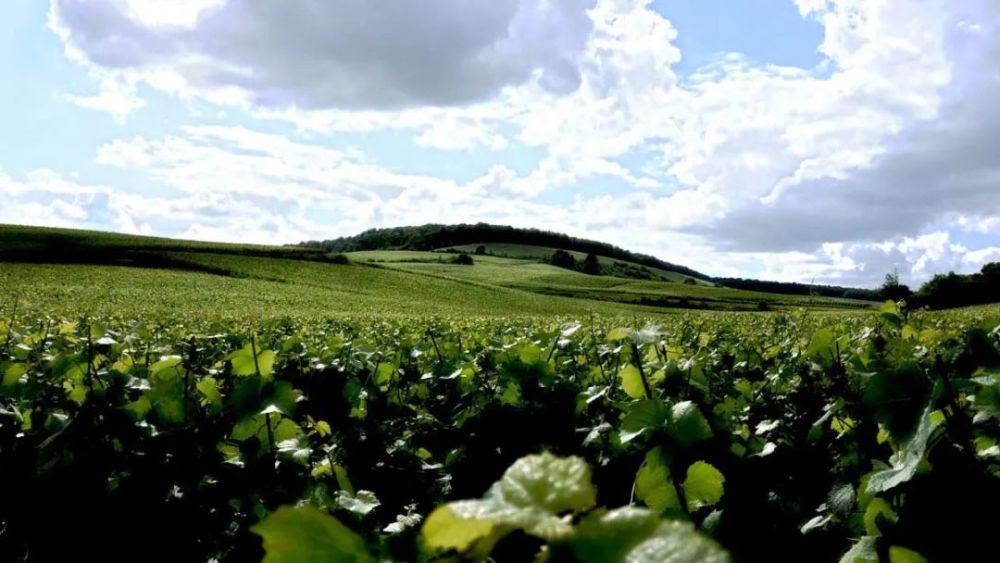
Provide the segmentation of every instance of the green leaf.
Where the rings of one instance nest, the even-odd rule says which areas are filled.
[[[216,409],[221,409],[222,403],[222,398],[218,387],[218,383],[216,379],[212,377],[204,377],[196,383],[196,388],[202,395],[201,403],[205,406],[210,406]]]
[[[277,408],[284,414],[290,416],[294,414],[297,404],[303,398],[303,393],[292,386],[292,384],[286,381],[279,381],[273,384],[273,390],[271,394],[265,401],[268,405],[273,405]]]
[[[927,406],[924,410],[914,434],[901,450],[896,452],[890,460],[891,468],[873,473],[869,478],[865,492],[869,494],[875,494],[887,491],[900,484],[907,482],[915,475],[920,462],[924,459],[929,441],[937,425],[933,420],[931,407]]]
[[[0,370],[0,374],[2,374],[2,381],[1,385],[5,387],[13,386],[27,371],[27,364],[23,363],[11,363],[6,365],[0,364],[4,369]]]
[[[876,420],[886,428],[897,439],[904,439],[910,435],[918,423],[922,410],[928,399],[930,388],[927,378],[916,364],[904,362],[889,369],[883,370],[867,379],[863,395],[863,404],[871,409]]]
[[[169,358],[156,363],[151,368],[150,389],[146,394],[153,411],[162,422],[170,424],[179,424],[184,422],[186,416],[185,395],[183,375],[185,371],[179,358]]]
[[[927,563],[927,559],[917,552],[900,546],[891,546],[889,549],[889,563]]]
[[[499,482],[499,490],[505,502],[517,507],[536,508],[553,513],[559,513],[569,510],[576,512],[593,506],[596,501],[596,491],[591,482],[590,468],[585,461],[577,457],[560,458],[546,452],[541,454],[522,457],[509,468]]]
[[[876,538],[868,537],[861,537],[841,558],[838,563],[879,563],[879,559],[876,547]]]
[[[851,484],[843,484],[832,489],[828,497],[828,504],[832,512],[842,518],[848,517],[851,513],[853,509],[855,501],[855,491]]]
[[[433,553],[452,552],[462,553],[471,559],[484,558],[492,549],[502,531],[506,530],[502,523],[493,520],[470,518],[458,514],[447,504],[434,510],[425,521],[421,530],[421,536],[424,548]]]
[[[150,374],[152,378],[169,379],[174,379],[182,376],[184,369],[182,359],[178,356],[168,356],[154,363],[150,367]]]
[[[689,401],[683,401],[673,405],[670,412],[668,428],[669,435],[680,444],[685,446],[711,438],[713,434],[708,422],[695,404]]]
[[[396,372],[395,368],[391,364],[385,363],[380,363],[375,371],[375,382],[380,387],[389,385],[393,378]]]
[[[340,490],[337,495],[335,501],[341,508],[363,516],[368,514],[381,504],[373,492],[365,490],[359,490],[355,496],[343,490]]]
[[[800,529],[800,533],[804,535],[809,533],[814,530],[824,528],[831,520],[831,515],[817,515],[804,524]]]
[[[863,518],[864,527],[868,536],[875,537],[881,536],[882,534],[879,524],[880,521],[895,522],[899,519],[891,506],[886,500],[876,497],[870,501],[865,511]]]
[[[231,436],[235,441],[244,441],[251,438],[256,437],[260,443],[260,451],[265,451],[271,447],[267,430],[267,414],[256,414],[245,419],[234,426]],[[291,420],[272,413],[270,422],[276,448],[279,443],[296,438],[302,434],[301,428]]]
[[[307,438],[301,436],[298,438],[291,438],[277,443],[276,449],[282,458],[304,466],[308,466],[310,457],[312,453],[312,449]]]
[[[144,395],[138,399],[127,404],[124,409],[132,414],[136,420],[143,420],[152,408],[152,406],[147,396]]]
[[[658,447],[648,452],[643,463],[636,474],[635,487],[636,496],[654,511],[661,514],[668,509],[677,509],[681,508],[675,485],[671,477],[668,458],[663,449]]]
[[[835,337],[832,331],[828,329],[820,329],[814,333],[806,350],[804,355],[809,358],[822,360],[826,362],[831,361],[835,353],[834,345]]]
[[[231,363],[234,374],[245,376],[255,375],[259,366],[260,374],[265,379],[271,377],[276,357],[276,352],[268,350],[257,349],[256,363],[254,359],[253,347],[250,344],[226,357]]]
[[[349,478],[346,468],[342,465],[338,464],[334,464],[333,467],[334,474],[340,489],[352,495],[355,495],[355,490]]]
[[[720,563],[729,562],[729,555],[714,542],[698,533],[690,523],[676,521],[662,520],[653,512],[641,508],[625,507],[589,517],[580,523],[570,543],[573,554],[582,563],[616,563],[621,562]]]
[[[382,531],[391,534],[397,534],[402,532],[419,524],[423,519],[420,514],[412,513],[408,512],[407,514],[400,514],[396,516],[396,521],[385,526]]]
[[[425,547],[433,552],[456,551],[473,557],[488,554],[494,544],[505,534],[516,529],[522,529],[529,534],[551,541],[572,534],[572,527],[562,514],[582,512],[596,504],[596,492],[590,480],[590,469],[582,459],[574,457],[560,458],[548,453],[537,455],[530,455],[517,460],[491,488],[483,499],[452,502],[435,510],[427,519],[421,532]]]
[[[342,524],[335,518],[311,506],[304,506],[295,508],[283,507],[250,529],[262,538],[265,552],[264,563],[307,563],[321,561],[352,563],[375,563],[376,559],[368,551],[363,539]]]
[[[620,435],[622,444],[630,442],[644,432],[648,431],[653,432],[663,428],[669,416],[669,411],[663,401],[655,399],[637,401],[631,405],[628,412],[622,421]]]
[[[697,461],[688,468],[687,475],[682,487],[684,491],[688,510],[693,512],[705,507],[714,505],[722,499],[724,492],[724,485],[725,479],[722,473],[713,466],[703,461]]]
[[[620,369],[618,375],[621,381],[623,389],[628,396],[634,399],[640,399],[645,397],[645,388],[642,382],[642,376],[638,368],[634,365],[628,364]]]
[[[632,330],[625,328],[615,328],[608,332],[607,336],[607,340],[612,341],[618,341],[627,339],[634,333]]]

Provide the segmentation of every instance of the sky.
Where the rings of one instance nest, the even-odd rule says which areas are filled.
[[[914,286],[943,271],[972,272],[1000,257],[1000,3],[995,0],[427,0],[48,0],[0,1],[0,223],[74,227],[205,240],[283,244],[349,235],[374,227],[481,221],[557,231],[612,243],[715,275],[872,287],[893,269]]]

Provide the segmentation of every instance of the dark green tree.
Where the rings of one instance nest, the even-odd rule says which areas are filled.
[[[575,269],[576,265],[576,261],[573,255],[566,251],[559,249],[554,252],[550,260],[551,264],[558,267],[569,269]]]
[[[880,295],[882,299],[894,301],[907,300],[912,297],[912,290],[906,285],[901,283],[898,270],[886,274],[884,282],[880,289]]]
[[[474,261],[472,257],[468,254],[464,253],[460,253],[454,257],[451,261],[452,264],[463,265],[474,265]]]
[[[588,254],[583,262],[582,267],[583,272],[589,275],[601,275],[601,266],[597,256],[593,253],[588,253]]]

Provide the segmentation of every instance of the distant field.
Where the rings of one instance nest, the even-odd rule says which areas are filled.
[[[500,257],[505,257],[525,259],[542,260],[549,259],[556,249],[552,248],[526,245],[498,243],[486,243],[481,245],[475,244],[449,247],[472,254],[478,246],[485,246],[487,253]],[[654,277],[664,281],[671,281],[682,282],[689,279],[700,285],[712,285],[712,283],[675,272],[640,265],[638,267],[649,272]],[[600,263],[609,265],[616,264],[631,264],[617,259],[602,256],[598,257]],[[587,256],[584,252],[568,251],[578,261],[582,261]]]
[[[33,252],[37,256],[65,255],[70,251],[161,251],[172,250],[188,252],[209,252],[231,254],[277,256],[297,258],[305,258],[321,256],[327,254],[313,249],[289,246],[276,246],[206,242],[72,229],[55,229],[39,227],[8,225],[0,225],[0,261],[6,255],[27,251]]]
[[[605,302],[543,296],[514,289],[453,281],[398,270],[361,265],[336,265],[293,260],[203,254],[185,259],[231,270],[245,277],[228,276],[194,271],[97,265],[61,264],[3,264],[0,268],[0,308],[9,308],[14,300],[20,301],[20,308],[68,314],[122,314],[169,318],[198,317],[225,318],[283,317],[317,318],[350,315],[411,316],[498,316],[585,315],[591,311],[604,314],[656,314],[656,308],[627,306]]]
[[[518,258],[476,255],[472,266],[459,266],[448,263],[455,255],[441,252],[383,251],[360,252],[347,254],[351,260],[381,264],[385,267],[449,280],[466,281],[527,291],[532,293],[586,300],[650,306],[661,308],[685,308],[735,310],[756,310],[762,307],[772,308],[862,309],[871,307],[873,303],[857,300],[764,293],[711,286],[703,283],[689,284],[660,280],[639,280],[608,276],[593,276],[560,268],[539,262],[530,255],[529,248],[503,244],[505,249],[521,249]]]
[[[479,316],[624,315],[667,315],[679,309],[749,310],[809,307],[819,309],[860,309],[872,306],[868,302],[768,294],[673,281],[587,275],[538,261],[552,250],[508,245],[491,245],[491,249],[511,256],[474,256],[475,265],[453,265],[454,253],[395,251],[356,252],[346,255],[349,263],[335,263],[335,255],[296,248],[194,242],[83,231],[0,226],[0,308],[17,300],[22,308],[80,314],[140,313],[170,318],[189,316],[226,317],[269,317],[292,316],[310,318],[352,315],[475,317]],[[664,272],[680,280],[686,276]]]

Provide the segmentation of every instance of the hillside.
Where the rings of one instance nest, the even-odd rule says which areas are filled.
[[[554,266],[532,257],[517,257],[486,255],[475,255],[473,266],[461,266],[451,263],[455,256],[441,252],[399,251],[363,251],[345,254],[354,263],[366,263],[442,279],[504,287],[555,297],[569,297],[585,302],[610,302],[664,309],[755,310],[807,307],[817,309],[863,309],[873,305],[869,301],[811,296],[800,296],[748,291],[716,286],[705,282],[691,283],[668,279],[639,279],[602,275],[590,275]]]
[[[80,231],[0,226],[0,293],[5,307],[16,299],[23,308],[112,313],[125,310],[170,316],[205,315],[216,317],[253,316],[276,317],[291,315],[313,317],[348,315],[537,316],[606,314],[610,315],[657,314],[682,309],[749,310],[809,307],[820,309],[865,309],[872,304],[865,301],[771,294],[711,286],[675,272],[649,269],[657,275],[648,279],[583,274],[527,258],[474,255],[474,265],[453,265],[454,254],[424,251],[371,251],[334,254],[318,249],[218,244]]]
[[[632,252],[607,243],[573,237],[561,233],[478,223],[479,224],[440,225],[436,224],[368,230],[358,235],[323,241],[312,241],[303,243],[304,247],[319,248],[334,252],[347,252],[371,250],[431,250],[489,243],[509,244],[558,249],[586,254],[591,253],[601,256],[709,281],[709,276],[684,266],[673,264],[651,256]]]
[[[573,237],[561,233],[480,223],[476,224],[444,225],[433,224],[429,225],[367,230],[357,235],[329,240],[304,242],[299,246],[333,252],[351,252],[381,250],[441,251],[451,249],[472,253],[482,246],[490,255],[547,261],[555,250],[567,251],[575,256],[578,264],[591,252],[600,258],[603,274],[626,278],[682,282],[688,279],[700,284],[713,285],[764,293],[805,296],[875,300],[881,299],[875,290],[835,286],[716,277],[651,256],[632,252],[607,243]]]

